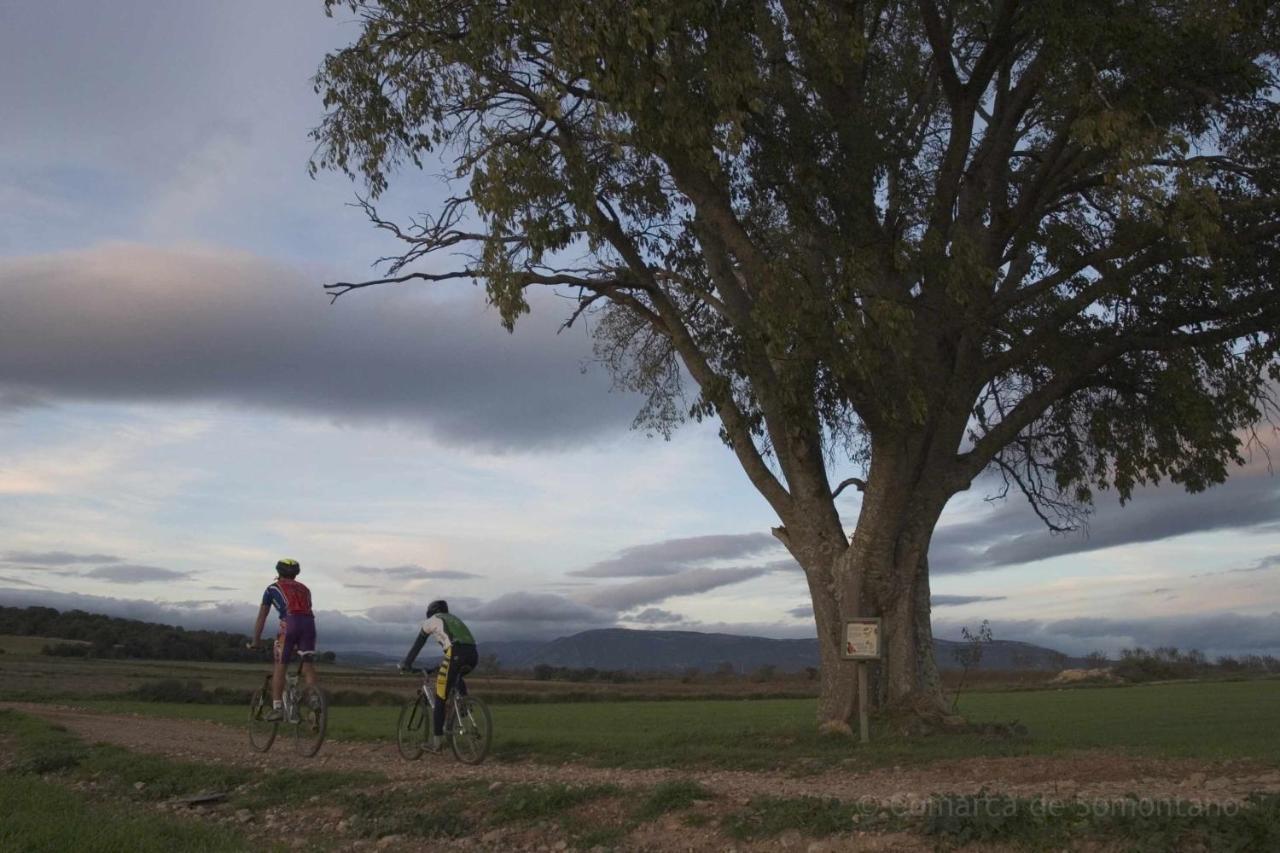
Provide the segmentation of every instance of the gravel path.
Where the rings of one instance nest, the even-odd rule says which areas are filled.
[[[745,801],[757,795],[827,797],[885,805],[907,805],[925,800],[932,794],[982,792],[1061,799],[1109,799],[1130,796],[1210,802],[1237,801],[1255,792],[1280,794],[1280,771],[1257,763],[1143,758],[1097,752],[1048,757],[972,758],[940,761],[920,766],[825,772],[794,777],[777,773],[698,769],[620,769],[588,767],[576,764],[490,763],[474,768],[454,763],[451,755],[424,757],[421,762],[403,762],[392,743],[327,741],[318,757],[309,760],[293,755],[285,732],[267,755],[250,751],[244,729],[207,722],[137,715],[104,714],[60,705],[0,703],[60,724],[90,742],[106,742],[143,752],[157,753],[179,759],[263,768],[301,767],[382,772],[394,781],[410,781],[423,777],[423,761],[449,761],[453,777],[505,782],[611,783],[626,786],[648,786],[671,779],[692,779],[731,801]]]

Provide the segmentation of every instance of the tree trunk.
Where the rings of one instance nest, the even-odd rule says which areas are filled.
[[[881,603],[879,613],[884,621],[884,636],[885,657],[883,664],[883,676],[880,682],[882,703],[889,707],[909,707],[931,712],[943,709],[941,683],[934,655],[927,555],[917,562],[914,569],[903,567],[902,573],[915,576],[903,580],[903,588],[894,599]]]
[[[881,659],[873,668],[877,688],[870,695],[871,707],[935,723],[947,715],[934,653],[931,625],[928,549],[933,530],[949,497],[963,485],[945,477],[946,472],[929,464],[926,439],[906,437],[893,442],[875,442],[853,538],[847,539],[830,495],[796,507],[787,527],[774,531],[806,572],[818,635],[821,667],[818,724],[823,731],[851,734],[858,711],[856,663],[842,659],[844,624],[849,618],[875,616],[882,618]]]
[[[817,713],[819,728],[821,732],[853,735],[852,724],[858,713],[856,665],[842,658],[843,626],[846,617],[856,615],[859,609],[857,583],[849,585],[842,595],[834,594],[831,584],[835,579],[854,573],[854,567],[847,565],[850,549],[845,547],[842,553],[834,559],[819,588],[815,588],[812,572],[810,584],[818,633],[820,660],[820,690]]]
[[[945,713],[931,630],[928,549],[932,532],[950,495],[927,471],[921,457],[902,446],[873,448],[872,462],[854,535],[848,549],[832,563],[834,602],[839,611],[832,625],[818,621],[819,634],[832,646],[835,674],[823,678],[823,696],[819,704],[821,723],[826,729],[850,724],[858,706],[851,697],[857,667],[838,659],[844,618],[873,615],[882,618],[881,659],[877,667],[873,706],[912,717],[940,719]],[[823,667],[831,666],[824,654]]]

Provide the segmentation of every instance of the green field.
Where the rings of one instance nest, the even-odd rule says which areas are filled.
[[[1280,680],[1160,684],[1113,688],[971,693],[963,698],[960,709],[973,721],[1021,722],[1030,731],[1027,738],[993,741],[972,735],[915,739],[891,738],[874,729],[870,747],[816,735],[812,699],[495,705],[495,756],[503,761],[525,758],[627,767],[700,765],[757,768],[797,762],[798,768],[850,760],[874,765],[977,755],[1055,754],[1078,750],[1103,749],[1149,756],[1212,759],[1251,759],[1280,766],[1280,738],[1274,737],[1280,704]],[[398,709],[391,707],[344,707],[331,709],[331,736],[341,739],[392,738]],[[91,700],[83,705],[100,710],[203,719],[239,725],[245,712],[236,707]]]

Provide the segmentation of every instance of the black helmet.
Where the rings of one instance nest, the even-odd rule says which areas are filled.
[[[426,617],[430,618],[439,613],[449,613],[448,603],[444,600],[434,600],[428,606],[426,612]]]
[[[295,560],[286,558],[278,561],[276,565],[276,570],[279,576],[291,579],[296,577],[300,571],[300,564]]]

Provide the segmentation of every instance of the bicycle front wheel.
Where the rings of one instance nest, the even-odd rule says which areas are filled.
[[[405,703],[399,715],[397,727],[397,744],[401,756],[407,760],[416,760],[422,756],[426,739],[431,729],[431,708],[424,695],[420,691],[414,698]]]
[[[327,731],[327,698],[323,690],[318,687],[306,687],[300,694],[297,711],[299,720],[295,725],[295,750],[305,757],[312,757],[319,751],[325,739]]]
[[[272,706],[270,694],[266,687],[259,689],[252,695],[250,703],[247,723],[250,743],[253,749],[260,752],[265,752],[269,750],[273,743],[277,733],[278,723],[265,719]]]
[[[487,755],[491,745],[492,735],[492,719],[487,705],[481,700],[470,695],[458,697],[452,708],[446,731],[455,757],[462,763],[476,765],[482,763]]]

